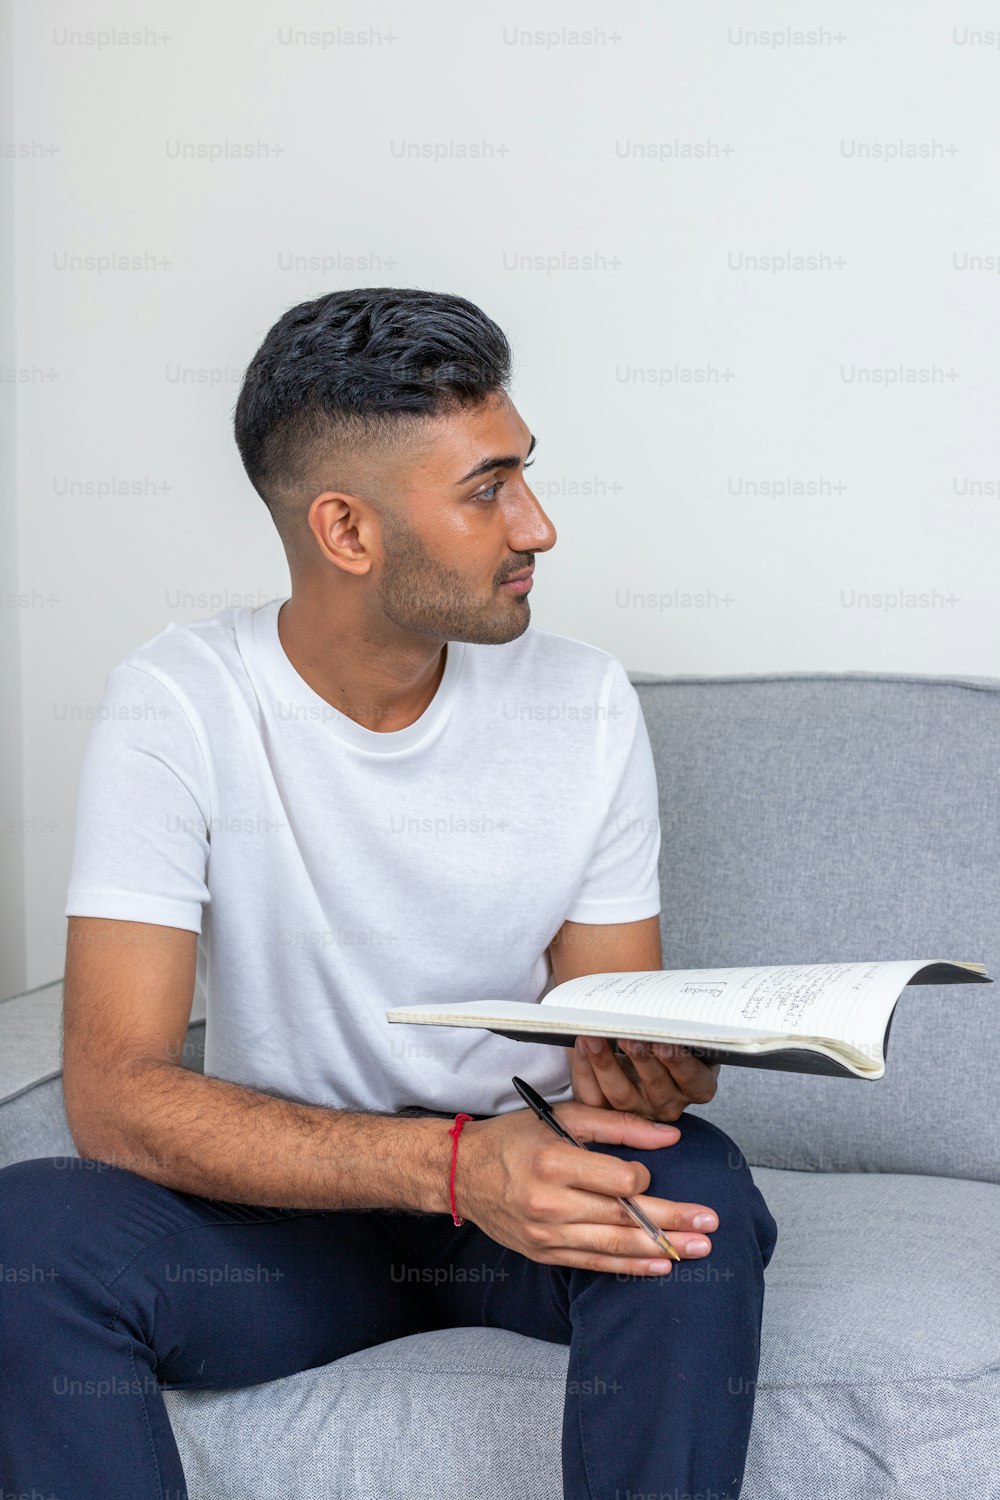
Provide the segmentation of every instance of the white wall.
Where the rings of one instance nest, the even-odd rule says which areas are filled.
[[[2,728],[0,732],[0,996],[19,989],[26,971],[24,915],[24,852],[27,833],[23,817],[20,648],[21,644],[18,598],[17,511],[15,503],[15,460],[16,386],[6,373],[13,364],[15,292],[13,254],[13,161],[0,154],[0,364],[4,377],[0,382],[0,691],[2,695]],[[10,142],[14,132],[11,84],[11,17],[8,9],[0,9],[0,142]]]
[[[695,4],[473,6],[201,0],[16,0],[13,11],[16,88],[10,138],[30,153],[13,161],[16,217],[16,348],[3,362],[30,373],[17,383],[16,501],[2,524],[17,540],[16,585],[26,602],[4,612],[8,721],[21,727],[23,839],[4,837],[4,859],[23,881],[25,962],[17,952],[22,918],[11,900],[6,991],[60,974],[76,780],[91,711],[110,667],[166,623],[288,592],[285,561],[265,510],[242,476],[229,422],[242,371],[266,329],[288,305],[340,286],[389,283],[456,291],[478,302],[509,332],[518,361],[515,401],[540,440],[534,476],[561,538],[540,562],[531,606],[536,624],[602,644],[632,668],[693,673],[860,669],[1000,675],[995,588],[1000,479],[996,434],[998,395],[1000,16],[986,3]],[[818,256],[818,269],[749,270],[743,257]],[[139,256],[142,269],[68,269],[66,257]],[[530,28],[589,28],[591,42],[523,40]],[[853,371],[895,372],[918,371],[913,383],[859,384]],[[231,153],[218,161],[177,156],[199,146]],[[794,495],[750,489],[791,478]],[[138,45],[94,34],[137,31]]]

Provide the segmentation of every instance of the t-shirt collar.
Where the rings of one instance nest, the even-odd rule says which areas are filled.
[[[363,726],[341,712],[315,692],[294,667],[285,652],[278,633],[278,613],[286,600],[280,597],[261,606],[251,612],[251,639],[271,688],[278,715],[289,719],[322,724],[334,738],[363,751],[379,754],[389,754],[410,749],[427,741],[442,728],[450,713],[465,652],[465,642],[449,642],[446,646],[445,668],[433,699],[414,723],[398,730],[382,732]]]

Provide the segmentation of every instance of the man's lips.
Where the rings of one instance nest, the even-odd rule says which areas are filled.
[[[522,571],[503,582],[501,586],[516,594],[523,594],[528,592],[532,586],[533,567]]]

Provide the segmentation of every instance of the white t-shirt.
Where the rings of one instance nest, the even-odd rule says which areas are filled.
[[[547,947],[564,921],[606,924],[645,919],[660,912],[658,795],[653,759],[638,697],[620,662],[599,648],[529,626],[518,639],[498,646],[450,642],[436,696],[413,725],[385,733],[366,728],[327,704],[294,669],[277,635],[278,598],[256,609],[231,608],[191,625],[170,624],[110,673],[89,737],[81,773],[73,864],[65,913],[175,926],[198,932],[198,985],[207,1009],[205,1072],[302,1101],[352,1109],[395,1112],[407,1106],[484,1115],[521,1107],[510,1077],[520,1072],[552,1100],[572,1097],[563,1048],[505,1039],[481,1030],[389,1025],[387,1008],[500,998],[535,1001],[552,986]]]

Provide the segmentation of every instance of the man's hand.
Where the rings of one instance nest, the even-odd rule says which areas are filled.
[[[682,1047],[668,1044],[620,1043],[628,1052],[628,1062],[616,1057],[607,1039],[587,1039],[587,1046],[582,1039],[568,1053],[575,1100],[600,1108],[626,1111],[660,1121],[676,1121],[688,1104],[709,1102],[716,1092],[719,1064],[707,1066]],[[598,925],[565,922],[549,948],[553,976],[557,985],[587,974],[660,970],[663,962],[658,916],[629,923]]]
[[[596,1151],[582,1151],[556,1137],[529,1110],[517,1110],[485,1120],[468,1122],[463,1130],[457,1155],[455,1195],[459,1213],[479,1226],[489,1237],[534,1261],[626,1275],[668,1274],[672,1264],[615,1199],[620,1196],[634,1196],[648,1215],[667,1234],[683,1259],[706,1256],[712,1247],[704,1232],[718,1228],[718,1216],[707,1206],[643,1195],[651,1180],[647,1167]],[[625,1145],[645,1150],[675,1145],[680,1130],[626,1114],[567,1102],[554,1108],[558,1119],[581,1140]]]
[[[628,1055],[630,1066],[629,1070],[614,1053],[608,1039],[578,1037],[574,1049],[567,1049],[570,1060],[574,1100],[601,1108],[628,1111],[654,1120],[675,1121],[689,1103],[707,1104],[716,1094],[720,1064],[706,1065],[680,1045],[621,1040],[619,1044]]]

